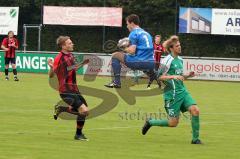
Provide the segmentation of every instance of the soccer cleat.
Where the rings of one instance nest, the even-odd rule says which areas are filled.
[[[57,120],[60,113],[65,112],[66,112],[67,107],[62,106],[58,105],[55,105],[55,114],[53,116],[55,120]]]
[[[89,139],[83,134],[79,135],[75,134],[74,139],[77,140],[85,141],[89,141]]]
[[[198,139],[194,141],[192,140],[191,144],[203,144],[200,139]]]
[[[16,77],[14,77],[14,81],[18,81],[20,80]]]
[[[149,86],[146,87],[148,88],[146,89],[151,90],[151,87]]]
[[[156,79],[157,83],[159,88],[161,89],[161,81],[158,79]]]
[[[8,75],[7,77],[6,75],[5,80],[8,81],[9,79]]]
[[[113,88],[121,88],[121,85],[118,85],[113,82],[110,83],[103,86],[106,86],[104,87]]]
[[[54,119],[57,120],[58,116],[55,114],[54,116],[53,114]]]
[[[142,135],[145,135],[147,132],[151,127],[150,123],[149,122],[150,119],[146,120],[146,121],[142,129]]]

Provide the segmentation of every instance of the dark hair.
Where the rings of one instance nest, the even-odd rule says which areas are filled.
[[[65,43],[69,38],[70,40],[70,37],[68,36],[59,36],[56,41],[56,44],[61,48]]]
[[[155,35],[155,39],[156,37],[160,37],[161,39],[161,35]]]
[[[138,15],[134,14],[132,14],[126,17],[126,21],[128,21],[130,23],[134,23],[135,25],[139,25],[140,24],[140,20]]]

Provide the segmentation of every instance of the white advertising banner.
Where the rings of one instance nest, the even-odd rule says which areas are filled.
[[[204,34],[212,34],[231,35],[240,35],[240,9],[226,9],[204,8],[192,8],[180,7],[179,14],[179,33],[183,33]]]
[[[236,61],[231,60],[216,60],[198,59],[184,59],[184,72],[188,72],[193,71],[195,72],[197,76],[192,79],[210,80],[214,80],[233,81],[240,81],[240,60]]]
[[[236,35],[240,35],[240,10],[238,9],[212,9],[212,34],[219,34]]]
[[[211,80],[230,81],[240,81],[240,59],[238,60],[233,60],[229,59],[223,60],[218,60],[193,58],[187,59],[189,58],[184,58],[184,73],[189,73],[187,72],[193,71],[196,73],[196,77],[195,77],[191,79],[202,80]],[[110,76],[111,74],[111,56],[102,56],[88,55],[84,55],[84,59],[90,59],[90,61],[89,65],[84,66],[84,74],[97,75],[103,75]],[[133,76],[134,74],[132,70],[123,65],[121,74],[125,76]],[[142,74],[144,73],[140,72],[138,73]]]
[[[89,59],[90,61],[90,63],[88,65],[84,66],[84,70],[83,74],[95,75],[99,75],[110,76],[112,75],[111,60],[111,56],[102,56],[88,55],[84,55],[83,59]],[[134,72],[130,69],[128,68],[124,65],[122,65],[121,74],[123,76],[134,76]],[[135,72],[135,74],[142,75],[143,75],[143,72],[141,71],[137,71],[139,72]]]
[[[18,29],[18,21],[19,11],[19,7],[0,7],[0,35],[8,35],[6,34],[10,31],[13,31],[15,35],[17,35]]]
[[[44,24],[57,25],[75,25],[96,26],[112,26],[121,27],[122,25],[122,8],[108,7],[66,7],[48,6],[44,6],[44,11],[43,22]]]

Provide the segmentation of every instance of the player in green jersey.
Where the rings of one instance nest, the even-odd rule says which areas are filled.
[[[159,73],[159,77],[163,82],[166,86],[164,89],[164,94],[165,108],[167,113],[169,117],[168,119],[157,120],[153,119],[148,119],[145,123],[142,129],[142,134],[145,135],[151,126],[171,127],[175,127],[178,125],[180,112],[184,112],[189,111],[191,115],[192,135],[192,144],[203,144],[199,138],[199,130],[200,126],[199,121],[199,109],[196,104],[196,103],[187,90],[182,82],[186,79],[194,76],[194,72],[190,72],[189,74],[185,75],[183,73],[183,61],[179,54],[181,54],[181,45],[178,36],[172,36],[164,43],[165,47],[168,51],[169,55],[164,58],[161,63],[161,67]]]

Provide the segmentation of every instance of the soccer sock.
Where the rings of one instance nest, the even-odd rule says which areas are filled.
[[[14,69],[13,70],[14,77],[17,77],[17,71],[18,70]]]
[[[120,76],[121,69],[121,65],[119,60],[115,58],[112,58],[112,65],[114,76],[114,80],[115,84],[120,85],[121,85]]]
[[[139,80],[138,76],[134,76],[134,82],[136,83],[140,82],[137,80]]]
[[[151,126],[155,126],[168,127],[169,126],[168,122],[169,121],[165,119],[161,120],[158,120],[153,119],[149,120],[149,122]]]
[[[199,120],[199,116],[192,116],[191,125],[192,123],[192,137],[193,141],[196,141],[199,137],[199,131],[200,127]]]
[[[139,71],[134,71],[134,75],[133,79],[134,77],[134,82],[137,83],[139,82],[140,75],[139,77],[138,72]]]
[[[150,87],[153,81],[149,80],[147,88],[148,87]]]
[[[159,65],[161,64],[157,63],[155,65],[155,71],[157,72],[159,68]]]
[[[82,134],[82,130],[85,123],[85,118],[83,118],[79,116],[77,118],[77,124],[76,133],[77,135],[81,135]]]
[[[8,76],[8,69],[5,69],[5,76]]]
[[[146,72],[143,72],[147,74],[149,78],[149,82],[148,85],[151,85],[153,81],[157,79],[156,72],[155,74],[154,70],[149,70],[151,71],[144,71]]]

